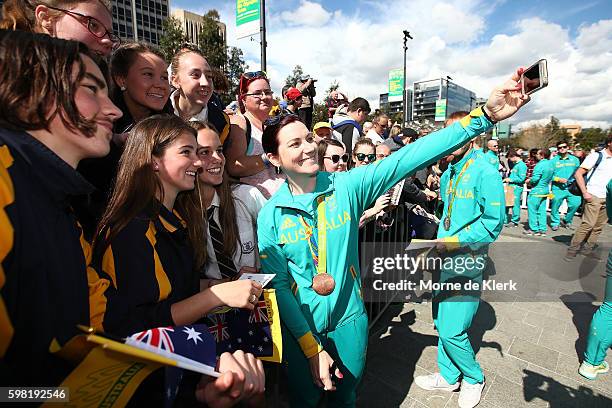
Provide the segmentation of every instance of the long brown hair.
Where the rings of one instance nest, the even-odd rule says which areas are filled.
[[[88,120],[81,115],[76,104],[75,95],[80,82],[85,77],[86,69],[81,55],[92,56],[86,46],[76,42],[53,38],[46,35],[20,31],[11,31],[1,30],[0,35],[0,96],[0,127],[16,130],[35,130],[46,129],[58,114],[63,124],[72,131],[77,130],[88,136],[92,136],[96,128],[95,122]]]
[[[111,2],[107,0],[13,0],[5,0],[2,7],[2,17],[0,21],[0,29],[18,30],[36,32],[43,32],[42,28],[36,19],[35,12],[36,7],[41,5],[63,9],[73,5],[77,5],[83,3],[98,2],[108,9],[111,16]],[[56,18],[60,16],[61,12],[54,10],[48,10],[51,16]]]
[[[219,217],[220,225],[223,229],[223,253],[229,257],[232,258],[237,248],[237,242],[241,242],[237,222],[235,204],[231,184],[224,169],[222,184],[214,187],[219,197]],[[198,121],[191,121],[190,125],[197,131],[208,129],[218,135],[218,133],[215,128],[206,123]],[[204,183],[198,178],[198,183],[201,187]],[[208,223],[208,217],[204,217],[206,223]],[[197,192],[201,192],[200,187]]]
[[[154,115],[139,122],[132,130],[126,142],[119,164],[115,186],[110,201],[97,229],[94,245],[94,254],[101,256],[112,240],[135,216],[144,211],[148,211],[150,216],[155,217],[159,214],[160,207],[164,192],[161,182],[153,170],[153,156],[159,157],[163,155],[168,146],[185,133],[196,136],[196,131],[178,117],[171,115]],[[196,270],[200,269],[204,262],[205,256],[203,249],[205,245],[203,229],[201,220],[202,210],[195,190],[179,192],[174,208],[186,223],[190,242],[194,252],[194,265]],[[155,199],[158,192],[161,196],[159,200]]]

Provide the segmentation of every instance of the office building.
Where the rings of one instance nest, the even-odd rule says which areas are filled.
[[[470,111],[475,105],[477,99],[475,93],[458,85],[447,78],[441,78],[432,80],[416,82],[414,84],[413,111],[412,120],[420,122],[427,120],[433,122],[442,122],[452,113],[458,111]]]
[[[572,139],[573,140],[576,136],[576,135],[582,131],[582,129],[581,125],[577,124],[561,124],[560,127],[566,129],[568,134]]]
[[[388,93],[379,95],[379,106],[381,110],[385,112],[391,117],[393,117],[397,114],[403,112],[403,100],[394,100],[397,98],[393,98],[389,101]],[[413,93],[411,89],[406,89],[406,94],[408,105],[408,116],[407,121],[412,121],[412,103]]]
[[[199,40],[199,34],[204,20],[203,16],[181,9],[176,9],[170,14],[180,22],[184,32],[187,35],[189,43],[198,44]],[[223,44],[227,46],[226,25],[221,22],[217,22],[219,33],[223,40]]]
[[[120,37],[123,41],[142,41],[158,45],[163,34],[162,23],[169,15],[169,0],[112,0],[113,27],[114,33]]]

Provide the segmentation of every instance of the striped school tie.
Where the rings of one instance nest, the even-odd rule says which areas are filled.
[[[217,223],[214,219],[214,211],[215,207],[211,206],[207,211],[209,226],[209,232],[216,258],[219,270],[223,278],[234,278],[239,274],[232,259],[223,252],[224,245],[223,244],[223,234]]]

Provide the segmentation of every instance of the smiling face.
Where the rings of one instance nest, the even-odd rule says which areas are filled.
[[[246,94],[257,94],[255,95],[245,95],[243,98],[246,110],[256,116],[267,116],[272,108],[273,100],[273,94],[267,95],[263,93],[271,91],[269,83],[264,79],[256,79],[248,85]]]
[[[221,184],[223,180],[223,176],[225,161],[222,145],[216,132],[211,129],[202,129],[198,131],[197,143],[198,141],[198,156],[200,159],[202,166],[202,171],[199,175],[199,178],[202,183],[212,186],[217,186]]]
[[[191,105],[197,105],[203,108],[209,102],[213,89],[213,80],[211,67],[204,58],[196,53],[190,52],[181,57],[176,75],[172,79],[173,86],[180,90],[180,96],[186,98]]]
[[[318,168],[316,144],[313,136],[302,122],[297,121],[288,124],[281,129],[277,134],[278,144],[278,154],[269,156],[273,165],[280,167],[290,177],[293,175],[316,175]]]
[[[368,145],[360,145],[353,151],[353,159],[355,163],[355,167],[363,166],[375,161],[376,154],[375,153],[375,147]],[[360,157],[364,159],[360,161]]]
[[[167,65],[163,59],[156,55],[151,53],[146,52],[137,55],[129,69],[126,78],[116,78],[116,81],[119,86],[125,88],[124,97],[129,107],[132,104],[153,111],[161,111],[164,107],[168,100],[170,90],[170,86],[168,82]]]
[[[107,56],[111,53],[113,45],[107,35],[103,38],[99,38],[92,34],[87,27],[87,19],[82,17],[52,10],[43,5],[38,5],[35,10],[36,19],[45,32],[54,37],[82,42],[94,53],[103,56]],[[94,30],[107,31],[112,33],[112,16],[106,7],[97,1],[85,1],[75,5],[67,6],[60,5],[58,8],[86,16],[96,18],[90,22],[90,27]],[[52,18],[51,13],[60,15],[56,18]],[[104,30],[97,25],[103,25]]]
[[[108,91],[104,77],[97,65],[91,58],[85,55],[80,55],[85,65],[85,76],[80,82],[75,94],[75,101],[81,115],[88,120],[95,121],[96,129],[93,135],[88,137],[77,130],[73,131],[66,128],[58,116],[54,120],[63,131],[59,130],[56,134],[61,135],[63,148],[68,154],[69,160],[77,162],[85,158],[104,157],[110,150],[110,141],[112,137],[112,131],[113,123],[122,116],[122,112],[112,103],[108,96]],[[73,74],[76,79],[78,67],[73,67]]]
[[[195,181],[198,171],[201,167],[200,161],[197,155],[197,143],[196,139],[192,134],[185,132],[168,145],[160,157],[153,156],[153,160],[156,171],[164,190],[164,197],[174,197],[180,192],[194,189]]]
[[[332,145],[328,145],[325,155],[324,162],[324,171],[329,172],[334,172],[345,171],[347,167],[347,162],[343,160],[343,156],[345,153],[345,149],[341,147]],[[336,155],[339,160],[335,163],[332,160],[336,158]],[[348,159],[348,157],[345,158]]]

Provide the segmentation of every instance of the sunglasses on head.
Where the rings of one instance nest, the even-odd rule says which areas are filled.
[[[346,154],[340,155],[336,154],[329,156],[325,156],[323,157],[329,159],[333,162],[332,163],[336,164],[341,160],[343,161],[341,162],[347,163],[349,158],[349,155],[345,153]]]
[[[369,159],[367,160],[371,162],[375,161],[376,157],[376,154],[372,154],[356,153],[355,155],[358,160],[362,162],[365,161],[366,156]]]
[[[246,72],[241,75],[239,85],[240,92],[242,93],[247,90],[246,89],[250,83],[257,79],[267,79],[267,74],[263,71],[255,71],[251,72]]]

